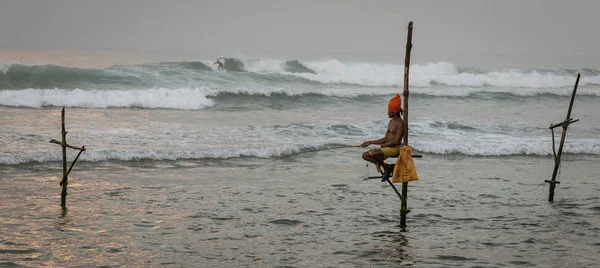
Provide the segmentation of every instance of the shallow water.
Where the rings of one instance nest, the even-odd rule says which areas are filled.
[[[0,51],[0,267],[380,267],[401,266],[440,267],[594,267],[600,262],[600,203],[599,199],[600,121],[600,71],[591,56],[569,61],[555,55],[543,70],[528,57],[508,58],[502,61],[479,59],[472,65],[433,60],[411,65],[409,144],[425,158],[416,160],[420,181],[409,183],[408,208],[407,232],[399,232],[399,199],[386,183],[362,180],[365,171],[375,172],[361,158],[362,148],[343,148],[381,137],[387,126],[386,106],[390,97],[401,91],[403,65],[391,58],[381,62],[325,60],[225,58],[227,72],[214,72],[211,57],[192,55],[150,59],[134,53],[124,57],[96,52]],[[549,124],[563,121],[577,73],[582,75],[571,117],[582,120],[569,128],[554,203],[548,203],[548,184],[554,164]],[[60,138],[60,106],[66,106],[67,143],[87,148],[70,175],[67,210],[60,209],[60,149],[47,141]],[[78,152],[68,151],[70,161]]]
[[[417,160],[420,180],[409,185],[408,231],[399,232],[399,199],[388,185],[377,181],[365,181],[359,176],[365,173],[359,149],[340,149],[284,158],[251,171],[258,163],[253,159],[230,161],[155,161],[83,163],[75,168],[70,178],[67,211],[60,208],[59,168],[37,164],[3,167],[0,182],[3,186],[0,191],[1,203],[0,263],[5,266],[166,267],[362,267],[366,266],[477,267],[591,267],[600,261],[600,207],[597,156],[568,156],[564,159],[554,203],[547,203],[548,187],[544,182],[551,175],[553,160],[545,157],[474,158],[456,155],[444,156],[427,155]]]

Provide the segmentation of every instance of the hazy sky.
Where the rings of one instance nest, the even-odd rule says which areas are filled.
[[[489,0],[455,1],[446,0],[388,1],[325,0],[319,1],[297,0],[266,1],[262,0],[217,1],[93,0],[0,0],[0,47],[57,48],[180,49],[214,51],[224,54],[244,51],[250,53],[285,52],[290,53],[397,53],[403,57],[406,39],[406,26],[409,21],[414,21],[413,45],[423,54],[600,54],[600,14],[600,1],[563,1],[545,0],[493,1]]]

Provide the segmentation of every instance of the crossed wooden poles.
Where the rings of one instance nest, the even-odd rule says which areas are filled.
[[[574,119],[570,117],[580,77],[580,74],[578,74],[571,98],[569,107],[565,121],[555,124],[551,124],[549,128],[552,133],[552,145],[555,164],[551,180],[545,180],[545,182],[550,184],[549,195],[548,202],[553,202],[554,198],[554,193],[556,185],[561,183],[556,180],[557,175],[560,165],[561,161],[560,159],[562,154],[563,146],[565,141],[567,129],[570,124],[579,121],[579,119]],[[554,128],[558,127],[562,127],[562,131],[561,140],[559,145],[558,154],[556,151],[555,147]]]
[[[68,133],[65,129],[65,108],[63,107],[61,112],[61,116],[62,142],[60,142],[54,139],[50,140],[50,143],[59,144],[62,148],[63,170],[63,176],[60,182],[60,186],[62,186],[61,199],[61,207],[66,208],[66,201],[68,180],[68,176],[72,169],[82,152],[86,150],[84,145],[81,148],[69,145],[66,141],[66,134]],[[79,152],[67,171],[67,165],[66,148],[73,148],[71,149],[79,150]]]

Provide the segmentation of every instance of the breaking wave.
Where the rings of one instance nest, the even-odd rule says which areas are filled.
[[[325,148],[336,148],[342,146],[356,146],[367,137],[372,137],[379,134],[385,130],[384,120],[352,125],[339,123],[324,123],[319,125],[307,124],[295,124],[254,128],[234,129],[228,130],[228,137],[233,140],[250,139],[249,143],[257,145],[246,147],[208,148],[202,147],[203,137],[196,137],[192,143],[185,132],[172,132],[167,136],[153,136],[133,135],[129,132],[113,131],[109,133],[100,133],[91,137],[97,144],[108,143],[112,140],[119,140],[126,144],[132,144],[131,149],[121,145],[117,147],[91,147],[80,157],[80,161],[92,162],[116,160],[125,161],[154,160],[181,160],[226,159],[248,157],[261,158],[265,159]],[[463,124],[455,122],[423,121],[411,124],[412,144],[416,152],[438,155],[449,155],[456,154],[470,156],[552,156],[552,145],[545,128],[538,131],[510,126],[492,126]],[[0,164],[11,165],[30,163],[59,162],[61,158],[60,154],[47,149],[18,154],[0,154]],[[585,139],[571,138],[564,145],[563,154],[581,154],[600,155],[600,139]],[[152,143],[157,145],[152,150],[142,150],[135,148],[134,143]],[[357,158],[365,148],[347,148],[344,150],[354,150]],[[78,138],[82,143],[92,142],[83,140]]]
[[[78,68],[54,65],[39,65],[29,66],[18,64],[0,65],[0,89],[49,88],[82,88],[82,85],[111,85],[134,86],[143,88],[160,83],[179,84],[210,76],[223,76],[223,72],[219,72],[212,61],[185,61],[127,66],[115,66],[104,68]],[[225,78],[235,80],[235,73],[254,73],[262,75],[253,78],[258,79],[276,80],[282,76],[289,76],[326,84],[344,84],[385,87],[403,86],[403,65],[362,62],[363,63],[348,63],[335,60],[313,61],[291,60],[272,60],[268,59],[252,60],[224,58],[224,67],[227,74],[233,74]],[[572,87],[577,73],[583,73],[579,86],[600,85],[600,70],[586,68],[581,70],[569,69],[512,69],[485,71],[474,68],[461,68],[447,61],[427,64],[411,66],[410,86],[421,87],[428,87],[439,85],[458,87],[475,87],[550,88]],[[200,77],[197,72],[206,72]]]
[[[212,61],[167,62],[129,66],[115,66],[103,68],[80,68],[52,65],[41,65],[29,66],[18,64],[0,65],[0,105],[37,108],[48,106],[86,107],[93,108],[128,107],[183,109],[202,109],[213,106],[216,102],[209,98],[218,96],[253,95],[274,97],[278,95],[293,96],[319,95],[331,97],[346,98],[395,94],[403,82],[403,66],[395,64],[367,63],[346,63],[336,60],[314,61],[288,60],[248,60],[233,58],[224,58],[226,71],[218,71]],[[514,96],[570,96],[577,72],[583,73],[579,85],[578,95],[600,96],[600,71],[592,69],[571,70],[563,69],[516,69],[485,71],[472,68],[461,68],[451,63],[440,62],[423,65],[412,65],[411,70],[411,95],[444,97],[503,98]]]

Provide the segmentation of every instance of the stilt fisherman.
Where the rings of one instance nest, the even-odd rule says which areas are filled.
[[[404,132],[404,123],[401,114],[403,114],[401,96],[397,94],[389,101],[388,108],[388,115],[390,119],[386,133],[384,137],[376,140],[366,141],[361,144],[361,147],[366,147],[372,144],[379,144],[381,148],[377,149],[373,149],[363,153],[362,158],[367,161],[375,164],[378,172],[382,173],[382,181],[386,181],[392,173],[392,168],[383,161],[390,157],[396,157],[399,155]]]

